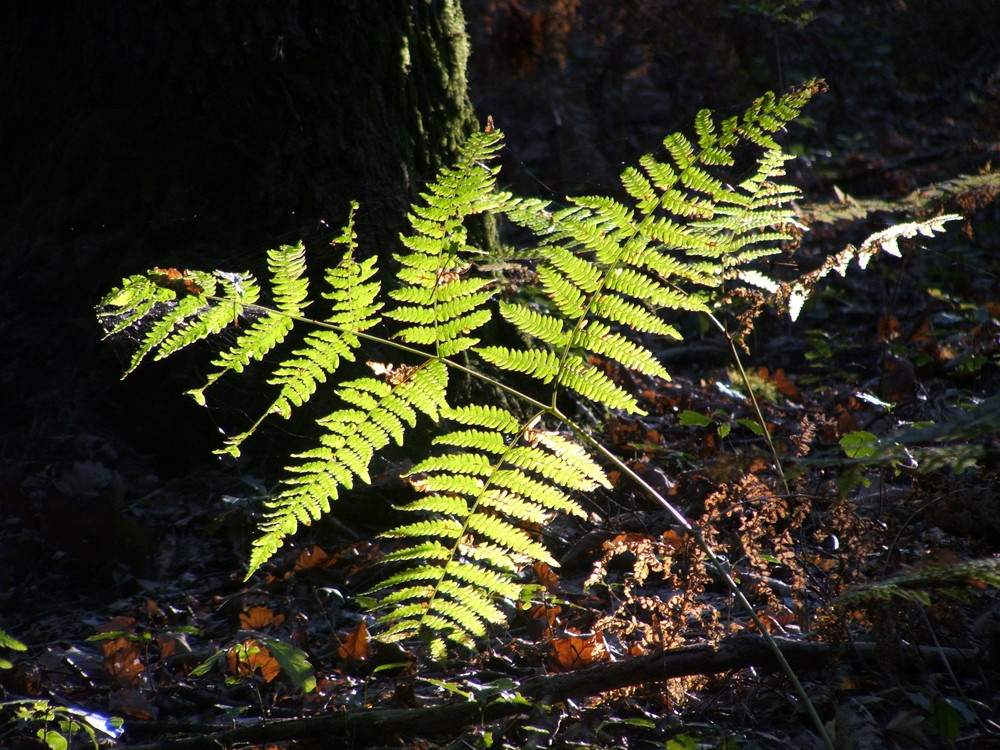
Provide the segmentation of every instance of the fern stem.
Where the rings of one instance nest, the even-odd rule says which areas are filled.
[[[560,419],[578,435],[601,453],[621,471],[639,485],[649,497],[661,505],[694,539],[699,548],[724,580],[741,607],[745,609],[761,634],[779,665],[790,681],[804,708],[810,717],[827,750],[835,750],[825,726],[808,694],[770,632],[717,555],[697,527],[693,525],[679,509],[665,498],[647,482],[601,443],[555,409],[551,415]]]
[[[467,374],[503,391],[547,414],[554,414],[553,407],[530,397],[526,394],[474,369],[447,358],[418,349],[391,339],[303,316],[288,313],[261,305],[251,304],[244,307],[249,310],[254,310],[264,314],[269,313],[283,315],[294,321],[341,333],[349,333],[365,341],[389,347],[401,352],[426,360],[436,360],[447,366]],[[224,299],[208,295],[207,299],[218,302]]]
[[[710,312],[706,314],[725,336],[730,347],[733,358],[740,373],[742,381],[751,401],[764,438],[773,459],[775,469],[786,495],[792,495],[780,460],[768,429],[758,400],[753,389],[747,372],[743,364],[733,337],[718,318]]]

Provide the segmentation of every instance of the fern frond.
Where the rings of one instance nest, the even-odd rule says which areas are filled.
[[[649,333],[680,340],[682,336],[677,329],[664,322],[653,312],[638,304],[630,302],[620,296],[602,295],[593,302],[592,310],[595,315],[608,321],[629,327],[638,332]]]
[[[173,313],[162,320],[155,327],[170,326],[172,330],[166,337],[152,345],[152,336],[145,340],[139,351],[148,351],[151,346],[157,350],[153,360],[160,360],[198,341],[208,338],[234,323],[243,312],[246,305],[255,302],[259,293],[259,288],[249,274],[233,274],[216,271],[211,282],[206,281],[201,295],[187,295],[180,299]],[[181,309],[191,310],[188,315],[182,314]],[[208,299],[221,293],[220,297]]]
[[[293,327],[292,317],[301,314],[308,291],[307,279],[301,278],[305,270],[305,247],[301,242],[294,246],[285,245],[268,251],[268,265],[275,308],[255,320],[252,325],[245,329],[237,341],[219,355],[212,363],[218,369],[207,376],[203,385],[188,392],[200,405],[205,405],[204,391],[228,372],[241,372],[253,361],[260,361],[269,352],[284,340]],[[253,290],[252,301],[256,301],[260,292],[253,278],[244,282]]]
[[[525,351],[513,350],[500,346],[486,347],[477,347],[475,351],[488,362],[504,370],[519,372],[533,377],[544,383],[554,382],[558,385],[568,387],[586,399],[605,404],[609,408],[633,411],[639,409],[633,396],[615,384],[609,377],[594,366],[577,355],[566,355],[561,358],[551,351],[535,349]]]
[[[217,453],[238,456],[242,444],[269,415],[277,415],[288,419],[294,409],[309,401],[318,386],[337,370],[343,360],[353,361],[360,341],[356,334],[369,329],[378,323],[381,304],[375,301],[380,291],[380,284],[373,279],[376,272],[374,257],[357,263],[354,257],[353,213],[341,237],[333,244],[347,244],[348,248],[340,263],[327,270],[325,279],[330,289],[321,295],[332,302],[329,314],[324,322],[330,326],[310,333],[305,337],[302,347],[293,351],[290,357],[279,364],[268,379],[268,383],[279,387],[278,395],[247,430],[229,437]],[[299,263],[303,249],[299,248],[281,248],[291,262],[286,262],[283,255],[275,254],[274,291],[277,310],[272,311],[259,323],[273,327],[259,333],[254,341],[269,343],[272,338],[283,339],[291,329],[305,302],[305,280],[299,278],[305,267]],[[284,270],[277,266],[285,262]]]
[[[634,208],[608,197],[575,198],[571,207],[550,213],[543,202],[509,200],[505,207],[509,218],[546,236],[537,276],[552,313],[536,305],[501,303],[499,312],[522,333],[555,350],[516,351],[502,347],[482,347],[475,350],[491,364],[564,387],[613,408],[636,409],[634,401],[588,361],[593,355],[662,379],[670,376],[650,351],[615,329],[628,329],[679,338],[677,330],[661,321],[653,309],[708,310],[706,297],[690,286],[713,288],[744,271],[755,260],[777,252],[790,235],[775,227],[795,221],[790,202],[798,193],[793,187],[774,182],[784,171],[785,157],[773,137],[823,85],[816,81],[779,97],[770,94],[758,99],[741,118],[729,118],[717,126],[708,112],[699,113],[695,125],[697,145],[681,134],[672,134],[662,141],[669,160],[662,161],[650,155],[640,158],[640,169],[628,168],[622,174],[622,184],[635,203]],[[735,164],[735,150],[743,143],[750,143],[762,152],[752,175],[734,187],[715,172]],[[772,283],[762,272],[742,277],[760,283]]]
[[[113,288],[96,307],[98,320],[105,332],[105,338],[119,334],[139,324],[155,311],[158,305],[161,310],[175,302],[176,294],[172,289],[155,283],[148,275],[136,274],[124,279],[121,287]]]
[[[557,270],[549,266],[543,266],[536,271],[543,290],[558,310],[561,315],[570,319],[575,319],[582,316],[585,308],[586,294],[566,276]]]
[[[480,426],[489,430],[494,430],[510,434],[520,431],[520,421],[506,410],[502,408],[490,405],[468,405],[448,409],[444,416],[451,420],[465,425]]]
[[[139,332],[147,326],[123,376],[128,376],[148,355],[160,359],[224,329],[243,313],[245,307],[256,301],[259,290],[254,279],[249,274],[211,273],[155,268],[143,275],[135,275],[126,279],[122,287],[112,290],[98,306],[98,317],[108,337],[133,330]]]
[[[248,576],[254,572],[281,547],[286,537],[295,533],[300,524],[309,524],[330,510],[330,503],[338,498],[341,488],[351,489],[356,479],[370,483],[368,467],[374,455],[391,441],[401,443],[407,428],[415,426],[418,412],[436,420],[441,405],[446,403],[447,370],[441,361],[432,360],[388,382],[365,378],[349,382],[337,390],[342,399],[356,408],[339,409],[318,422],[325,430],[319,447],[294,456],[299,462],[288,467],[293,476],[284,480],[282,492],[267,504],[268,509],[259,528],[261,535],[253,543]]]
[[[796,320],[804,304],[811,294],[818,282],[834,270],[844,277],[851,262],[855,260],[863,270],[874,256],[883,251],[899,256],[898,240],[902,238],[910,238],[920,235],[929,237],[944,230],[944,225],[950,221],[962,220],[962,216],[957,214],[946,214],[922,221],[902,223],[871,235],[859,248],[849,244],[845,249],[826,259],[821,267],[800,277],[792,283],[782,285],[775,297],[775,302],[785,305],[792,320]]]
[[[399,304],[386,315],[406,325],[396,333],[397,337],[407,343],[434,347],[436,356],[451,356],[477,344],[479,340],[470,335],[490,319],[492,313],[484,306],[493,296],[490,280],[465,277],[470,269],[469,256],[478,252],[468,245],[468,231],[464,223],[467,216],[501,209],[508,196],[495,190],[496,167],[487,166],[500,148],[502,136],[497,132],[474,134],[461,149],[455,166],[442,169],[429,187],[430,192],[420,196],[425,203],[414,207],[408,218],[413,233],[401,239],[410,253],[395,256],[402,266],[397,276],[403,285],[389,294]]]
[[[644,374],[669,380],[669,374],[650,351],[621,334],[612,332],[610,326],[592,319],[584,328],[579,329],[574,344],[584,349],[619,363],[628,368]]]
[[[340,493],[370,479],[372,461],[389,443],[402,444],[422,414],[435,420],[444,415],[455,427],[433,440],[434,454],[420,462],[407,478],[421,496],[403,508],[414,519],[385,533],[398,546],[384,556],[392,572],[376,589],[384,641],[425,636],[435,659],[443,656],[449,644],[469,645],[505,620],[505,611],[523,592],[513,575],[533,560],[556,563],[529,527],[546,524],[555,513],[583,514],[573,495],[609,485],[600,465],[567,435],[538,427],[543,417],[564,419],[555,404],[563,388],[609,409],[640,412],[636,399],[613,381],[609,362],[658,378],[670,377],[655,355],[629,332],[680,338],[677,329],[659,317],[666,310],[710,311],[713,293],[734,280],[774,290],[774,281],[751,263],[779,249],[794,218],[789,205],[798,191],[781,181],[786,161],[774,138],[821,86],[814,83],[782,96],[761,96],[743,115],[716,122],[708,112],[698,113],[693,139],[679,133],[666,137],[662,156],[647,155],[621,174],[628,200],[583,196],[556,210],[538,199],[515,199],[496,188],[501,133],[475,133],[462,148],[455,164],[439,171],[409,215],[388,316],[398,328],[382,345],[404,351],[415,365],[369,362],[376,375],[338,384],[341,407],[317,422],[322,429],[317,446],[296,455],[278,494],[269,501],[252,550],[248,575],[258,569],[296,530],[328,512]],[[302,246],[280,248],[269,254],[271,309],[258,304],[258,283],[249,275],[154,270],[131,278],[105,298],[99,314],[109,335],[138,332],[141,340],[129,371],[147,356],[162,357],[220,330],[242,315],[255,321],[238,331],[195,398],[227,372],[240,372],[275,349],[299,323],[318,326],[268,377],[278,394],[256,424],[228,440],[222,451],[238,455],[240,445],[270,413],[287,417],[355,354],[383,314],[374,259],[355,260],[354,207],[339,243],[347,247],[342,261],[326,273],[327,318],[309,321],[302,315],[309,302]],[[495,281],[483,275],[499,265],[470,245],[467,219],[483,212],[501,213],[545,238],[530,256],[538,291],[525,301],[495,301]],[[532,377],[551,388],[551,406],[522,395],[539,413],[523,422],[505,409],[489,405],[449,406],[447,390],[449,366],[497,385],[500,380],[474,370],[476,363]],[[521,348],[481,345],[476,333],[490,321],[494,308],[531,343]],[[913,226],[874,239],[858,253],[859,259],[894,245]],[[752,150],[757,163],[749,175],[735,177],[729,171]],[[776,294],[801,295],[802,290],[779,286]]]
[[[928,606],[933,603],[931,591],[962,600],[969,599],[973,589],[988,586],[1000,589],[1000,560],[992,557],[943,565],[930,565],[919,568],[910,573],[896,576],[856,587],[839,597],[835,602],[844,606],[855,606],[867,602],[900,598],[917,602]]]
[[[525,305],[499,302],[499,310],[502,316],[523,332],[554,347],[563,347],[571,341],[571,331],[566,331],[562,317],[546,314]],[[539,373],[543,378],[546,373]]]
[[[435,438],[435,444],[464,449],[428,458],[410,472],[415,490],[428,493],[402,508],[406,511],[430,515],[425,519],[390,530],[385,536],[402,540],[421,538],[420,548],[432,561],[414,570],[398,571],[373,590],[381,593],[379,607],[388,611],[378,621],[387,626],[382,639],[397,640],[423,634],[429,640],[432,656],[442,658],[447,640],[467,646],[485,633],[485,625],[506,620],[495,600],[519,598],[522,586],[511,579],[511,573],[530,561],[554,562],[544,546],[517,525],[521,522],[545,523],[555,512],[583,513],[567,492],[572,489],[589,489],[608,482],[603,473],[584,450],[562,436],[519,422],[511,413],[497,407],[473,406],[444,410],[442,415],[469,427]],[[413,547],[407,546],[386,556],[388,562],[413,559]],[[494,457],[485,462],[484,451]]]
[[[560,359],[551,351],[542,349],[520,350],[512,350],[501,346],[477,347],[476,352],[488,362],[504,370],[519,372],[535,377],[543,383],[552,382],[560,372]]]

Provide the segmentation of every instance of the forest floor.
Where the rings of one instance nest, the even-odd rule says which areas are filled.
[[[0,532],[0,630],[28,648],[0,642],[1,745],[24,749],[60,741],[166,746],[189,736],[262,746],[285,742],[348,747],[506,747],[817,748],[823,745],[790,684],[682,526],[623,480],[588,501],[588,522],[559,522],[543,532],[560,565],[525,571],[541,591],[477,652],[434,667],[418,648],[374,641],[354,598],[371,586],[396,504],[408,490],[392,463],[371,487],[345,497],[333,521],[310,526],[249,581],[243,581],[250,540],[270,481],[254,470],[203,464],[171,476],[109,426],[92,434],[76,414],[36,425],[24,436],[36,449],[4,462]],[[648,414],[601,423],[604,443],[693,520],[720,553],[765,626],[782,644],[821,719],[852,748],[1000,748],[1000,287],[1000,178],[991,165],[1000,157],[1000,70],[988,56],[954,63],[930,81],[884,80],[855,66],[788,142],[801,157],[791,174],[804,188],[802,244],[771,269],[794,276],[886,226],[945,213],[961,214],[942,235],[899,243],[902,253],[828,280],[797,321],[767,311],[755,319],[743,358],[778,460],[774,460],[725,338],[693,326],[686,342],[662,349],[671,382],[613,372]],[[515,4],[469,3],[476,54],[490,62],[473,71],[474,98],[510,135],[506,167],[515,189],[557,194],[611,189],[622,162],[655,148],[665,122],[684,130],[699,106],[738,106],[755,81],[714,72],[727,85],[695,87],[693,63],[678,52],[672,81],[659,81],[642,53],[667,40],[690,55],[735,44],[704,30],[684,44],[652,35],[673,19],[579,18],[565,2],[534,13]],[[95,409],[108,394],[87,398],[72,390],[50,398],[75,410]],[[731,53],[730,67],[768,56],[752,48]],[[887,51],[898,71],[913,49]],[[327,716],[312,728],[282,722]]]

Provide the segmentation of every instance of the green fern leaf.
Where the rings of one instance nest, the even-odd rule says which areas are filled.
[[[592,309],[594,314],[604,319],[630,328],[635,331],[654,334],[675,339],[681,339],[681,335],[677,329],[663,322],[658,316],[638,304],[630,302],[619,296],[602,295],[593,302]]]
[[[375,301],[380,289],[378,282],[371,279],[376,273],[374,258],[360,262],[354,261],[353,214],[336,244],[348,244],[348,249],[340,263],[328,270],[325,279],[330,289],[321,296],[331,300],[330,314],[321,324],[331,326],[308,334],[303,341],[303,347],[296,350],[274,370],[267,383],[279,387],[279,393],[271,404],[246,431],[228,438],[218,453],[239,456],[241,444],[272,414],[289,419],[294,409],[309,401],[320,383],[337,370],[343,360],[354,361],[354,351],[361,345],[357,334],[376,325],[381,304]],[[301,245],[294,247],[286,246],[272,256],[276,310],[268,314],[261,324],[274,327],[261,331],[250,343],[275,344],[284,338],[294,325],[294,319],[300,315],[306,295],[305,279],[299,279],[304,270],[304,249]],[[240,356],[239,348],[231,349],[224,357]],[[268,346],[261,346],[262,354],[268,350]]]
[[[398,539],[420,539],[420,548],[430,561],[415,572],[407,570],[392,575],[372,591],[380,592],[379,609],[387,610],[378,621],[386,627],[382,637],[394,640],[422,635],[428,640],[433,656],[442,657],[446,640],[467,646],[485,634],[485,624],[505,622],[502,610],[494,603],[496,599],[518,599],[522,586],[511,579],[511,573],[533,560],[555,564],[545,547],[517,525],[521,522],[544,523],[556,512],[583,513],[564,489],[588,489],[608,482],[603,473],[584,450],[565,437],[520,422],[505,410],[490,406],[470,406],[444,410],[443,416],[467,426],[436,439],[435,444],[463,449],[424,459],[409,475],[416,490],[427,493],[402,509],[428,515],[425,519],[393,529],[385,536]],[[414,559],[411,548],[405,547],[386,556],[388,562]],[[487,462],[481,451],[495,456]]]
[[[799,298],[807,292],[773,282],[754,262],[777,251],[787,239],[795,188],[781,182],[786,160],[774,138],[822,86],[815,82],[784,95],[760,97],[743,115],[716,122],[707,111],[697,114],[694,140],[678,133],[664,138],[665,158],[645,156],[621,175],[628,200],[583,196],[556,210],[538,199],[515,199],[495,188],[501,133],[475,133],[461,149],[456,164],[441,170],[412,209],[387,316],[397,328],[385,347],[404,351],[414,365],[368,362],[377,375],[340,383],[336,391],[344,405],[318,422],[323,431],[316,446],[295,456],[278,495],[270,500],[249,560],[252,574],[300,527],[329,512],[342,491],[370,480],[372,459],[391,443],[402,444],[420,416],[447,419],[456,427],[433,439],[434,454],[419,463],[407,479],[421,495],[401,509],[415,517],[384,534],[397,546],[383,557],[391,572],[376,588],[383,640],[424,637],[434,658],[443,658],[450,644],[469,646],[499,623],[524,589],[513,576],[531,561],[555,562],[527,525],[545,525],[555,513],[584,514],[573,494],[609,485],[602,469],[571,436],[539,427],[542,417],[565,419],[554,404],[563,388],[610,409],[640,412],[634,398],[611,379],[601,362],[612,362],[657,378],[670,377],[653,353],[629,335],[632,331],[679,339],[678,330],[659,317],[665,310],[710,311],[720,287],[735,280]],[[330,312],[324,320],[306,320],[302,312],[309,304],[302,247],[282,247],[269,255],[272,309],[257,304],[257,282],[247,274],[162,271],[131,277],[104,299],[99,315],[108,334],[140,336],[130,370],[147,356],[162,357],[225,328],[240,316],[253,320],[214,361],[215,369],[195,397],[227,372],[239,372],[275,349],[300,323],[318,326],[269,376],[278,393],[265,414],[291,415],[357,351],[382,316],[374,259],[355,261],[354,208],[339,243],[347,247],[342,262],[325,274]],[[466,221],[482,212],[501,213],[545,239],[529,256],[539,284],[521,300],[494,301],[497,286],[486,274],[504,265],[471,246]],[[492,405],[449,406],[447,368],[454,367],[515,393],[490,373],[475,372],[476,364],[530,376],[551,388],[551,406],[525,397],[540,412],[526,422]],[[532,343],[521,348],[481,346],[476,333],[491,320],[494,308]],[[891,251],[900,230],[857,254],[865,259],[879,249]],[[733,176],[732,167],[752,151],[757,162],[749,175]],[[223,451],[236,454],[258,423],[229,440]]]
[[[228,372],[242,372],[251,361],[260,361],[269,352],[284,340],[293,327],[292,316],[300,315],[308,292],[307,281],[301,277],[305,270],[305,247],[301,242],[294,246],[286,245],[268,252],[268,263],[276,310],[272,310],[256,320],[246,329],[235,343],[221,353],[212,364],[218,368],[214,373],[210,373],[202,386],[189,392],[199,404],[205,405],[204,391]],[[245,276],[241,282],[251,290],[244,304],[252,304],[259,296],[259,290],[254,279]]]
[[[212,274],[188,270],[182,274],[174,269],[154,268],[145,275],[128,277],[122,287],[112,290],[98,306],[98,316],[109,337],[150,323],[123,376],[128,376],[149,354],[159,359],[221,330],[240,314],[256,288],[247,277],[220,273]],[[222,284],[223,298],[212,299],[219,284]]]
[[[470,334],[490,320],[492,313],[484,306],[493,296],[490,279],[467,278],[470,267],[468,258],[478,252],[468,246],[468,233],[464,223],[466,217],[486,211],[500,210],[509,195],[495,191],[496,168],[484,166],[495,157],[501,143],[501,134],[475,133],[461,149],[455,167],[442,169],[426,194],[422,194],[423,205],[415,206],[408,219],[413,233],[401,239],[411,253],[395,256],[402,266],[397,276],[402,286],[389,294],[399,304],[386,315],[406,325],[397,332],[397,338],[407,343],[433,347],[436,355],[442,357],[452,356],[475,345],[480,341]]]
[[[695,161],[694,148],[688,139],[679,133],[673,133],[665,138],[663,142],[664,146],[671,156],[679,169],[683,173],[691,167]]]
[[[620,334],[612,332],[609,326],[597,321],[591,321],[582,330],[578,330],[573,341],[574,345],[619,363],[628,368],[647,375],[669,379],[669,374],[649,350]]]
[[[639,407],[633,396],[617,385],[602,371],[594,365],[575,355],[570,355],[563,358],[557,380],[558,384],[570,388],[581,396],[594,402],[603,404],[610,409],[618,409],[640,414],[644,413]]]
[[[98,320],[105,332],[105,338],[119,334],[140,323],[158,306],[166,306],[175,300],[176,295],[173,290],[157,284],[146,275],[132,275],[124,280],[122,286],[112,289],[96,307]]]
[[[489,405],[468,405],[442,410],[442,416],[465,425],[481,426],[486,429],[512,434],[519,432],[521,428],[521,424],[519,420],[504,409]]]
[[[295,456],[300,462],[289,467],[293,475],[285,480],[281,494],[267,503],[268,510],[260,526],[261,536],[254,541],[248,577],[279,549],[286,537],[295,533],[300,524],[309,524],[330,510],[330,503],[338,498],[341,488],[352,488],[356,479],[370,483],[368,467],[375,453],[393,441],[401,443],[407,427],[415,426],[418,412],[436,420],[440,406],[446,402],[447,370],[440,361],[429,361],[424,365],[396,375],[388,383],[369,378],[352,381],[339,389],[338,393],[346,402],[361,407],[338,410],[318,422],[325,431],[318,447]]]
[[[535,377],[544,383],[552,382],[560,371],[560,362],[558,357],[551,351],[537,349],[525,351],[513,350],[501,346],[477,347],[476,352],[488,362],[504,370],[519,372]]]

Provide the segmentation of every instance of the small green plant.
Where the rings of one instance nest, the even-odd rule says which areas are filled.
[[[99,747],[99,737],[117,738],[121,733],[122,720],[118,718],[109,719],[97,714],[77,709],[52,705],[48,700],[23,700],[0,703],[0,709],[10,709],[13,713],[13,721],[8,728],[15,732],[22,728],[34,729],[34,735],[51,750],[67,750],[78,737],[87,740],[95,749]]]
[[[215,369],[190,395],[204,405],[206,390],[223,376],[262,362],[295,328],[308,330],[301,345],[269,371],[274,399],[247,430],[227,438],[219,453],[238,455],[242,444],[269,415],[287,418],[329,382],[343,405],[316,421],[321,433],[315,446],[293,456],[280,491],[270,500],[250,557],[248,576],[260,568],[299,527],[332,512],[340,493],[369,480],[373,459],[391,442],[402,446],[419,422],[440,424],[431,452],[407,476],[420,497],[402,508],[416,519],[384,533],[397,547],[385,556],[387,576],[369,592],[383,641],[424,638],[434,659],[444,657],[448,643],[468,647],[499,624],[524,591],[516,573],[532,562],[556,563],[526,526],[547,524],[555,513],[584,515],[575,495],[609,484],[599,457],[633,479],[693,534],[713,561],[715,556],[685,517],[559,406],[565,393],[590,402],[599,410],[641,413],[636,399],[613,378],[614,366],[661,378],[670,378],[647,342],[682,337],[663,313],[684,311],[713,316],[735,288],[763,290],[795,315],[822,276],[895,247],[897,237],[938,231],[949,216],[903,225],[844,251],[814,273],[783,284],[754,267],[754,261],[781,251],[796,221],[791,202],[799,193],[780,181],[787,159],[774,138],[824,86],[815,80],[781,96],[763,95],[740,116],[716,122],[707,110],[696,117],[694,141],[678,133],[664,139],[665,159],[647,155],[621,174],[629,202],[594,196],[569,199],[565,208],[497,190],[495,160],[504,140],[501,131],[473,133],[453,166],[442,170],[409,214],[410,233],[403,237],[394,287],[384,292],[373,257],[360,259],[352,215],[335,243],[344,249],[340,262],[326,271],[325,313],[306,316],[311,298],[303,246],[284,246],[269,253],[269,303],[258,280],[248,273],[159,269],[131,276],[102,299],[97,315],[109,336],[132,335],[138,342],[126,375],[148,357],[159,360],[226,329],[237,337],[213,362]],[[496,260],[470,245],[466,220],[488,212],[533,231],[538,245],[522,254],[535,288],[499,283]],[[455,374],[479,380],[518,407],[452,399],[448,386]],[[359,360],[366,342],[397,354],[391,361],[368,361],[371,376],[340,378],[341,365]],[[484,326],[499,315],[528,343],[512,347],[481,342]],[[527,376],[538,384],[530,393],[513,386]],[[393,335],[374,334],[380,324],[395,326]]]
[[[227,683],[236,684],[260,674],[264,682],[272,681],[279,671],[284,673],[297,687],[307,693],[316,689],[316,680],[313,667],[305,653],[288,642],[277,638],[262,637],[258,639],[250,638],[229,648],[224,648],[217,651],[191,672],[193,677],[208,673],[217,663],[227,662],[230,674],[226,679]]]
[[[4,631],[0,629],[0,650],[9,650],[17,652],[23,652],[27,650],[27,646]],[[0,655],[0,669],[11,669],[14,665],[9,659],[4,656]]]

